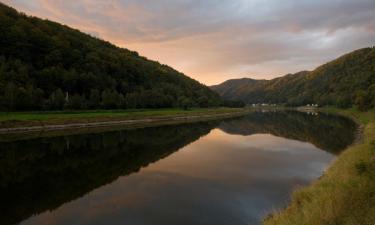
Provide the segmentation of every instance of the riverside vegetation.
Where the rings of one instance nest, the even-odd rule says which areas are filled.
[[[375,111],[361,112],[352,109],[348,110],[340,110],[332,108],[325,110],[330,112],[342,114],[352,118],[359,122],[363,127],[363,134],[362,141],[350,147],[340,155],[334,163],[328,170],[321,179],[315,182],[310,186],[299,189],[294,192],[290,205],[284,210],[276,212],[267,218],[264,222],[265,225],[334,225],[338,224],[343,225],[373,225],[375,220],[375,115]]]
[[[51,125],[62,125],[83,124],[83,126],[91,124],[95,127],[95,123],[110,122],[110,126],[112,126],[119,122],[124,121],[131,122],[136,125],[153,122],[155,124],[163,123],[167,120],[176,122],[178,121],[182,122],[186,120],[189,121],[207,118],[207,119],[218,118],[224,116],[232,116],[245,113],[249,110],[232,108],[194,108],[187,110],[176,108],[172,108],[170,109],[154,109],[118,110],[100,110],[78,111],[59,111],[37,112],[24,112],[0,113],[0,132],[2,128],[7,132],[9,132],[8,128],[24,128],[24,131],[31,127],[37,127],[41,126],[42,130],[44,126]]]

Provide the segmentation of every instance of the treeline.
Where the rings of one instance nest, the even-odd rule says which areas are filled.
[[[135,52],[115,46],[107,42],[54,22],[33,17],[29,17],[5,5],[0,3],[0,111],[25,110],[95,109],[103,108],[107,109],[181,107],[185,108],[194,107],[206,107],[217,106],[222,104],[219,96],[204,85],[167,66],[140,56]]]
[[[124,109],[147,108],[163,108],[180,107],[186,109],[193,107],[208,107],[221,105],[231,107],[243,107],[245,103],[240,103],[233,101],[226,101],[223,105],[211,100],[204,96],[201,96],[194,100],[184,96],[175,96],[167,94],[163,89],[140,90],[130,93],[124,95],[116,90],[106,89],[102,91],[97,89],[90,90],[88,95],[72,94],[66,91],[62,91],[60,88],[54,91],[46,98],[43,90],[39,88],[34,88],[32,85],[25,88],[17,86],[13,83],[8,83],[5,87],[3,96],[1,96],[0,101],[2,110],[62,110],[71,109],[75,110],[84,109]]]
[[[219,85],[213,86],[212,89],[218,92],[224,99],[233,100],[241,100],[249,104],[259,103],[278,104],[285,104],[289,106],[298,106],[310,104],[327,105],[333,105],[338,107],[347,108],[355,106],[362,110],[367,110],[375,107],[375,48],[364,48],[345,55],[333,61],[319,67],[313,71],[305,71],[294,74],[289,74],[283,77],[276,78],[271,80],[259,80],[247,79],[229,80]]]

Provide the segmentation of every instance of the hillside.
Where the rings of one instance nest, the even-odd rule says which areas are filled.
[[[192,106],[203,107],[216,106],[221,102],[219,96],[207,87],[168,66],[147,59],[132,51],[117,47],[108,42],[90,36],[79,31],[54,22],[24,15],[5,5],[0,3],[0,111],[28,110],[94,109],[103,108],[109,109],[124,108],[142,108],[183,107]]]
[[[286,104],[295,106],[315,103],[321,105],[335,105],[341,107],[349,107],[353,105],[357,105],[364,110],[375,106],[375,48],[364,48],[352,52],[319,67],[312,71],[303,71],[295,74],[291,74],[270,80],[255,80],[248,78],[229,80],[221,84],[210,87],[217,92],[225,99],[230,100],[241,100],[249,104],[256,103],[273,103]]]

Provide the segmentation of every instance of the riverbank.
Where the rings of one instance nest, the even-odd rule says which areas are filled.
[[[151,124],[155,125],[164,124],[203,120],[208,119],[226,117],[240,115],[248,111],[242,108],[212,108],[204,109],[200,108],[198,109],[185,110],[179,109],[140,110],[92,111],[51,112],[26,112],[4,113],[0,113],[0,134],[20,133],[42,131],[48,131],[74,129],[104,127],[123,126],[135,126],[147,124]]]
[[[374,225],[375,221],[375,111],[361,112],[353,109],[347,110],[343,110],[331,108],[322,109],[323,112],[335,113],[350,117],[361,124],[363,128],[363,135],[360,142],[355,143],[340,155],[322,177],[309,186],[298,189],[293,193],[291,201],[288,207],[278,212],[275,212],[264,221],[265,225],[344,225]]]

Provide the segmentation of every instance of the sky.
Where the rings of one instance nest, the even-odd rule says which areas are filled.
[[[311,70],[320,65],[341,55],[356,49],[375,45],[375,0],[0,0],[22,12],[68,25],[122,47],[137,51],[148,58],[170,66],[207,85],[217,84],[229,79],[247,77],[257,79],[268,79],[303,70]]]

